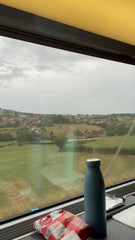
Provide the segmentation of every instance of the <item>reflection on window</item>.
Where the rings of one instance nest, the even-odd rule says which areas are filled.
[[[0,40],[0,108],[0,220],[4,219],[65,199],[75,196],[79,194],[83,194],[83,189],[87,158],[101,158],[102,170],[105,178],[106,186],[126,180],[135,177],[135,114],[134,107],[135,97],[134,93],[135,85],[135,70],[133,66],[60,50],[37,45],[7,38],[1,37]]]

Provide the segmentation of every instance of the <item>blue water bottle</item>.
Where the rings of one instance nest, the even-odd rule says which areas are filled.
[[[87,159],[86,163],[87,165],[87,170],[85,179],[84,190],[84,197],[85,215],[85,219],[88,224],[92,226],[92,235],[90,235],[94,238],[104,238],[106,235],[106,219],[105,200],[105,187],[103,177],[100,168],[100,159]]]

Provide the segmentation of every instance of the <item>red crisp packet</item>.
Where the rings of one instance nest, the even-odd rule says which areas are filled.
[[[84,240],[90,236],[92,231],[92,227],[85,222],[83,220],[69,212],[61,210],[57,210],[42,218],[32,223],[32,225],[37,231],[41,233],[46,240]]]

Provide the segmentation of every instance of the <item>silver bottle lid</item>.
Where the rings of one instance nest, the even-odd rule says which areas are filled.
[[[96,158],[91,158],[93,159],[87,159],[86,162],[87,166],[90,166],[95,167],[100,166],[100,159]]]

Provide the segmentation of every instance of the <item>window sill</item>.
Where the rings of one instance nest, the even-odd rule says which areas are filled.
[[[31,214],[30,216],[22,217],[16,220],[10,221],[4,224],[1,224],[0,229],[0,239],[3,240],[9,240],[13,239],[20,240],[18,239],[24,240],[37,239],[37,240],[42,239],[44,238],[39,238],[39,234],[34,232],[33,230],[33,226],[32,228],[31,223],[47,214],[52,211],[62,208],[64,210],[70,211],[74,214],[78,215],[80,217],[84,217],[84,197],[82,196],[79,198],[74,200],[68,201],[62,204],[62,203],[54,207],[50,207],[49,209],[36,213]],[[120,208],[111,211],[107,213],[108,222],[107,220],[109,232],[112,232],[112,229],[114,229],[116,225],[118,226],[123,224],[117,223],[117,225],[115,221],[111,219],[112,214],[114,214],[121,210],[125,207],[135,204],[135,200],[134,197],[128,195],[133,192],[135,192],[135,180],[133,180],[133,181],[116,186],[112,187],[106,189],[106,192],[114,194],[118,197],[127,196],[126,200],[126,204]],[[116,238],[105,238],[109,240],[114,239],[118,239]],[[126,226],[122,227],[121,228],[121,229],[125,229]],[[38,238],[34,238],[37,234]],[[119,240],[125,238],[118,238]],[[129,240],[134,238],[128,238]],[[125,239],[127,239],[126,236]],[[26,233],[26,238],[25,236]]]

